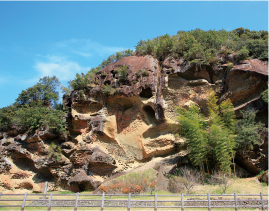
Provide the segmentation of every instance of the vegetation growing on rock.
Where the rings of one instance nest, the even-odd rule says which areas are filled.
[[[217,54],[228,54],[235,52],[239,60],[245,59],[249,56],[253,58],[257,58],[263,60],[268,60],[268,31],[252,31],[240,27],[230,32],[225,30],[221,30],[217,31],[213,30],[205,31],[197,29],[187,32],[178,30],[177,35],[171,36],[167,34],[147,41],[141,40],[136,47],[136,53],[139,55],[152,55],[159,60],[163,61],[169,55],[175,58],[183,57],[185,60],[196,63],[200,62],[204,64],[215,63],[219,61]]]
[[[64,94],[63,105],[56,103],[58,97],[57,88],[60,84],[56,77],[45,77],[34,86],[21,93],[13,105],[0,109],[0,139],[4,158],[8,159],[10,155],[25,159],[34,173],[38,170],[45,172],[47,176],[67,185],[77,185],[76,189],[83,190],[85,184],[90,188],[96,188],[110,175],[120,174],[146,164],[159,159],[159,165],[171,164],[170,169],[154,170],[151,176],[134,174],[137,179],[122,176],[117,182],[100,186],[99,190],[105,192],[109,191],[138,193],[144,191],[152,191],[155,187],[165,187],[164,181],[170,178],[170,186],[180,183],[173,191],[182,191],[185,186],[190,192],[194,184],[189,184],[188,177],[179,169],[182,175],[171,176],[170,170],[176,166],[187,166],[191,173],[198,171],[198,166],[202,170],[197,177],[201,177],[197,183],[208,182],[207,178],[216,169],[222,171],[222,175],[230,174],[234,156],[236,163],[245,162],[246,169],[254,175],[267,168],[266,161],[268,156],[265,152],[267,141],[261,134],[263,125],[255,123],[253,113],[244,115],[242,121],[239,110],[254,110],[258,111],[256,120],[269,112],[263,102],[267,102],[268,66],[267,62],[249,58],[261,58],[266,51],[263,46],[267,46],[267,32],[253,32],[240,28],[231,32],[223,30],[205,32],[199,29],[188,32],[179,32],[174,36],[165,35],[148,41],[141,41],[137,47],[136,56],[130,50],[119,52],[111,56],[97,67],[84,74],[77,74],[75,79],[69,82],[69,88],[61,88]],[[177,123],[175,105],[179,106],[178,110],[181,127]],[[238,157],[241,152],[250,157]],[[0,162],[3,168],[9,162]],[[176,136],[178,129],[182,129],[180,135]],[[260,157],[252,159],[253,154]],[[146,182],[143,177],[149,177]],[[59,134],[67,136],[62,138]],[[11,163],[15,161],[12,156]],[[245,173],[248,177],[251,173]]]

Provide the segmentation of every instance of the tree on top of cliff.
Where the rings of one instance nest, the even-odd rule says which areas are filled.
[[[182,31],[178,31],[177,35],[172,36],[166,35],[162,36],[146,41],[142,40],[137,44],[136,49],[137,55],[146,55],[148,54],[153,56],[162,62],[168,55],[175,57],[173,58],[183,57],[187,61],[195,63],[199,59],[201,63],[206,64],[218,61],[217,54],[222,53],[230,53],[233,51],[239,55],[237,59],[241,60],[249,56],[263,60],[268,60],[268,31],[252,31],[241,27],[230,32],[225,30],[216,31],[214,30],[205,31],[197,29],[188,32]]]
[[[52,104],[56,105],[56,102],[59,98],[58,87],[60,86],[60,82],[56,76],[51,77],[47,76],[46,76],[42,78],[41,78],[37,84],[32,87],[28,88],[27,90],[23,90],[19,95],[19,96],[16,100],[16,105],[19,107],[23,105],[29,104],[34,101],[47,101],[51,103]]]
[[[59,98],[57,87],[61,84],[55,76],[51,77],[47,76],[40,79],[38,83],[32,87],[22,91],[14,104],[8,107],[0,109],[0,130],[7,129],[12,126],[16,126],[21,127],[32,130],[39,129],[37,128],[47,129],[53,132],[63,135],[66,133],[65,126],[67,121],[63,117],[66,113],[63,111],[58,109],[52,109],[51,105],[54,105],[55,108],[58,106],[56,102]]]

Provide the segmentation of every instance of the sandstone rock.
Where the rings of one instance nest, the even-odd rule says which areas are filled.
[[[32,175],[26,172],[20,171],[21,172],[16,172],[12,175],[11,179],[25,179],[31,176]]]
[[[23,189],[32,190],[33,188],[33,184],[29,181],[25,181],[20,183],[14,188],[17,189]]]
[[[258,179],[262,182],[267,183],[268,186],[268,170],[266,171],[261,175],[260,175]]]
[[[196,80],[191,80],[187,82],[187,85],[191,86],[195,86],[207,84],[209,82],[207,80],[203,79],[200,79]]]
[[[97,188],[99,184],[95,182],[92,176],[88,176],[85,171],[81,170],[75,175],[76,176],[71,177],[67,184],[70,186],[76,186],[78,187],[80,191],[85,190],[91,190]]]
[[[6,157],[1,157],[0,160],[0,173],[8,172],[11,168],[12,169],[13,166],[10,160]]]
[[[233,62],[234,66],[231,70],[227,71],[227,64],[219,65],[197,65],[188,63],[181,58],[175,59],[170,56],[166,58],[162,65],[151,56],[134,56],[126,57],[110,64],[98,72],[94,78],[93,83],[88,85],[88,89],[83,91],[83,100],[77,90],[73,91],[70,95],[63,98],[63,106],[71,111],[66,116],[70,135],[67,139],[59,137],[47,131],[37,131],[33,134],[26,133],[22,129],[14,128],[1,130],[0,137],[0,150],[5,154],[10,153],[13,160],[29,161],[33,171],[48,175],[69,184],[71,189],[77,191],[97,187],[99,183],[95,178],[100,177],[100,182],[108,175],[133,169],[139,165],[143,168],[148,168],[148,163],[144,164],[147,159],[157,160],[153,157],[170,155],[174,158],[165,159],[158,165],[167,165],[171,168],[175,165],[185,164],[183,157],[187,154],[185,138],[174,137],[178,129],[175,106],[189,107],[193,103],[198,106],[201,112],[206,116],[208,112],[207,107],[208,89],[215,90],[221,102],[229,97],[235,106],[237,117],[240,117],[240,110],[251,110],[259,111],[259,115],[264,117],[264,122],[268,123],[268,109],[261,101],[260,96],[261,92],[268,88],[268,63],[254,59],[247,60],[235,63],[237,57],[233,54],[229,55],[219,55],[223,63]],[[268,139],[264,138],[264,141],[246,156],[238,153],[235,160],[238,165],[256,175],[262,170],[268,169]],[[46,149],[51,140],[61,144],[63,155],[59,161],[49,157]],[[116,70],[124,65],[127,67],[127,77],[121,78]],[[104,94],[104,88],[107,84],[115,89],[115,93],[110,95]]]
[[[187,109],[189,109],[191,105],[194,105],[198,107],[199,109],[199,105],[197,103],[190,100],[183,105],[185,106],[181,106]]]
[[[96,146],[93,149],[93,153],[90,157],[89,160],[88,171],[98,175],[107,175],[111,174],[113,170],[117,168],[116,162],[114,158],[110,155],[104,152],[100,147]]]

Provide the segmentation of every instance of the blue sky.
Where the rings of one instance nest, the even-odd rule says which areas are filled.
[[[179,30],[189,31],[198,28],[204,30],[219,29],[232,30],[241,26],[252,30],[268,30],[268,1],[228,1],[186,2],[180,1],[174,2],[153,2],[148,2],[0,2],[0,91],[1,95],[0,108],[12,104],[22,91],[36,84],[41,77],[56,75],[65,87],[70,79],[74,79],[76,73],[86,72],[92,67],[96,67],[111,54],[124,49],[133,48],[142,39],[150,39],[167,33],[174,36]]]

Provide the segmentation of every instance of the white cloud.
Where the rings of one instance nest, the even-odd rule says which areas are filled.
[[[71,39],[69,40],[68,40],[56,43],[56,48],[60,49],[64,49],[82,56],[87,57],[94,55],[103,56],[108,56],[118,51],[121,51],[128,48],[118,47],[105,46],[97,42],[92,41],[89,39]]]
[[[64,57],[54,56],[49,56],[51,55],[47,56],[46,56],[48,61],[46,62],[37,62],[34,67],[39,73],[40,77],[49,76],[54,76],[54,75],[61,81],[68,81],[73,78],[74,78],[76,73],[86,72],[90,70],[90,67],[83,67],[81,66],[77,63],[73,61],[68,60]]]
[[[73,52],[84,57],[91,57],[92,55],[92,54],[80,52],[75,51]]]

